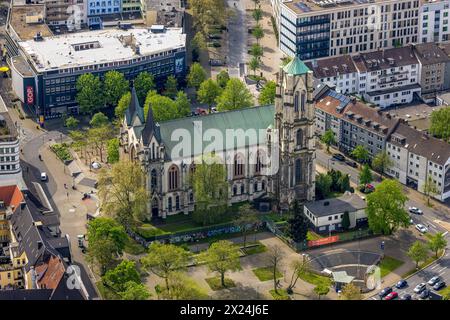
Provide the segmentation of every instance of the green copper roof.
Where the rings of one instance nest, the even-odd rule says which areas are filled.
[[[296,55],[295,58],[288,63],[288,64],[283,67],[283,69],[286,73],[294,75],[300,75],[305,74],[310,70]]]

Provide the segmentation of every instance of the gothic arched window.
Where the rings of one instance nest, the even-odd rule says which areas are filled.
[[[244,174],[244,160],[242,155],[241,154],[237,154],[234,159],[234,177],[242,177]]]
[[[154,191],[157,187],[157,173],[156,169],[152,169],[151,172],[151,190]]]
[[[169,197],[168,200],[168,211],[171,212],[172,210],[172,197]]]
[[[189,195],[189,202],[192,203],[194,202],[194,195],[192,191]]]
[[[302,171],[301,164],[302,166],[301,159],[297,159],[295,162],[295,184],[297,185],[301,183],[302,181]]]
[[[304,92],[302,92],[301,97],[301,111],[304,112],[305,110],[306,97],[306,93]]]
[[[175,206],[176,210],[179,210],[180,208],[180,199],[178,195],[177,195],[175,199]]]
[[[177,166],[175,165],[173,165],[169,168],[168,173],[168,178],[169,190],[173,190],[178,189],[179,185],[179,170]]]
[[[258,184],[256,181],[254,184],[254,192],[257,192],[258,190]]]
[[[304,146],[303,145],[303,133],[302,129],[298,129],[300,130],[297,130],[296,135],[296,145],[300,147]]]
[[[262,190],[265,190],[265,182],[263,179],[262,184]]]
[[[261,174],[261,171],[263,167],[263,163],[264,153],[260,150],[257,151],[257,152],[255,168],[255,174]]]
[[[245,193],[245,187],[243,183],[240,188],[240,193],[243,194]]]
[[[237,195],[237,187],[235,184],[233,187],[233,195]]]
[[[294,111],[297,112],[298,112],[299,108],[299,96],[298,92],[295,92],[294,99]]]

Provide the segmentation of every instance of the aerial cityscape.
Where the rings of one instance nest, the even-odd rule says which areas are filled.
[[[450,0],[0,0],[0,300],[368,300],[450,300],[450,149]],[[186,306],[178,314],[212,316],[222,310]],[[266,305],[252,306],[246,314],[266,314]]]

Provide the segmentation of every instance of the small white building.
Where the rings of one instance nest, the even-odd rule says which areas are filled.
[[[345,212],[349,214],[350,228],[362,227],[367,225],[367,216],[365,212],[366,202],[361,197],[356,194],[352,194],[348,193],[340,197],[305,203],[304,208],[304,214],[314,227],[315,232],[324,233],[331,231],[337,231],[342,230],[342,222]]]

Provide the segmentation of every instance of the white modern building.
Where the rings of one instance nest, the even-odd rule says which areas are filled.
[[[5,181],[13,181],[17,179],[18,183],[21,179],[20,155],[19,136],[12,120],[9,115],[2,97],[0,95],[0,183],[2,186]]]
[[[386,152],[392,161],[393,165],[386,169],[386,173],[391,176],[394,177],[404,184],[412,187],[424,193],[424,187],[429,178],[431,179],[437,188],[438,192],[431,195],[439,200],[444,201],[450,197],[450,148],[448,143],[430,136],[427,134],[416,130],[401,122],[391,135],[386,145]]]
[[[450,0],[424,0],[421,4],[419,12],[419,40],[421,43],[430,42],[444,42],[450,40],[449,36],[450,34],[449,22]]]

